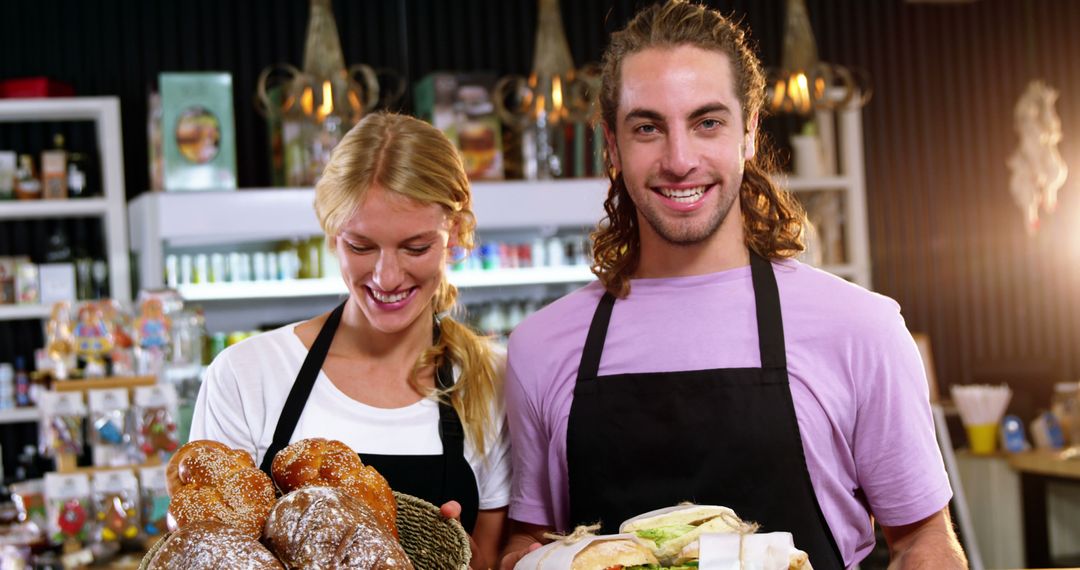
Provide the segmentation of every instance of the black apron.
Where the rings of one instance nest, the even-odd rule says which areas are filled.
[[[842,558],[819,505],[809,477],[788,380],[779,296],[771,264],[751,251],[751,265],[762,367],[626,374],[598,377],[598,369],[615,298],[606,293],[596,309],[583,352],[568,421],[567,448],[571,524],[576,525],[600,522],[604,533],[616,532],[620,523],[632,516],[685,501],[731,507],[742,519],[761,524],[761,532],[790,531],[797,547],[807,552],[815,569],[843,568]]]
[[[471,467],[464,457],[464,430],[456,410],[449,403],[439,402],[439,433],[443,448],[442,455],[393,455],[359,454],[363,462],[377,469],[395,491],[419,497],[439,507],[450,499],[461,504],[461,523],[470,534],[475,524],[479,506],[479,495],[476,479]],[[320,331],[301,367],[277,423],[272,442],[265,455],[260,468],[270,475],[273,457],[288,445],[330,347],[344,309],[344,302],[332,312]],[[453,370],[449,359],[445,359],[435,376],[439,389],[445,389],[453,385]],[[437,343],[441,331],[436,323],[433,334]]]

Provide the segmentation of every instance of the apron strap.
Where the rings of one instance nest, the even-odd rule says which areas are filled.
[[[756,311],[761,365],[763,369],[780,369],[786,372],[786,357],[782,318],[777,284],[771,263],[750,249],[750,261],[752,281],[756,303]]]
[[[335,333],[340,323],[345,305],[344,301],[332,311],[318,334],[302,365],[288,396],[277,423],[271,444],[265,454],[260,468],[269,475],[273,459],[289,442],[308,399],[327,355]]]
[[[459,456],[464,456],[464,430],[456,409],[447,401],[440,397],[439,404],[440,421],[439,426],[439,434],[442,441],[444,457]],[[446,354],[436,373],[436,387],[442,391],[450,388],[455,384],[453,373],[453,366],[448,354]],[[434,325],[433,336],[434,344],[438,344],[441,338],[441,328],[437,319]]]
[[[579,367],[577,381],[589,380],[597,377],[603,349],[609,323],[615,301],[615,297],[606,291],[597,306],[588,332]]]

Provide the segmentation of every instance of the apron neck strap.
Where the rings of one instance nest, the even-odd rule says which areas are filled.
[[[263,458],[261,469],[269,475],[273,459],[289,442],[330,348],[335,333],[340,323],[346,301],[333,310],[320,330],[302,365],[280,415],[275,430],[272,441]]]
[[[615,301],[615,297],[610,292],[605,292],[596,308],[587,336],[578,372],[578,381],[597,377],[604,344],[610,319]]]
[[[786,356],[782,317],[776,280],[771,262],[750,249],[750,266],[755,299],[760,356],[762,368],[786,370]]]

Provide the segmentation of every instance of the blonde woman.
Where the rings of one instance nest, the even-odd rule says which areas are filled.
[[[275,453],[291,442],[310,437],[338,438],[358,452],[364,462],[377,468],[395,490],[415,495],[441,506],[446,516],[458,516],[475,541],[473,568],[488,568],[500,545],[509,497],[509,455],[501,399],[502,354],[449,315],[458,293],[445,276],[450,250],[472,248],[474,224],[468,180],[454,146],[433,126],[409,116],[381,113],[367,116],[340,142],[316,188],[315,209],[350,294],[334,311],[254,337],[224,351],[210,366],[196,404],[191,439],[212,439],[249,451],[267,472]]]

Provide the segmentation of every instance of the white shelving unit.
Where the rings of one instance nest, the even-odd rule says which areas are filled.
[[[130,239],[138,261],[139,284],[144,288],[161,288],[164,284],[164,258],[173,249],[272,241],[318,235],[322,232],[313,210],[314,189],[249,189],[223,192],[143,193],[128,206]],[[559,229],[589,231],[601,217],[608,184],[606,180],[589,179],[539,182],[479,182],[472,184],[473,206],[480,234],[495,232],[550,234]],[[330,307],[346,290],[340,277],[237,283],[183,284],[177,289],[186,300],[203,303],[210,331],[246,328],[258,323],[283,322],[307,317]],[[573,266],[448,272],[451,281],[470,296],[484,298],[498,290],[505,294],[507,288],[521,289],[522,297],[542,295],[544,286],[583,284],[595,278],[586,267]]]
[[[795,194],[814,192],[836,192],[841,201],[842,213],[844,259],[842,264],[823,265],[822,269],[848,279],[868,289],[872,289],[871,266],[866,201],[865,174],[861,109],[855,105],[833,111],[818,111],[816,117],[821,143],[826,148],[825,159],[839,171],[836,175],[816,178],[785,177],[780,179],[780,184]]]
[[[314,190],[310,189],[247,189],[224,192],[145,193],[135,198],[128,207],[132,248],[139,258],[139,282],[143,288],[158,288],[164,285],[164,253],[171,248],[261,241],[318,235],[322,232],[313,209]],[[569,227],[591,228],[602,216],[607,184],[604,180],[587,179],[549,182],[477,182],[472,185],[474,210],[478,223],[478,232]],[[286,290],[297,286],[308,287],[300,280],[265,283],[272,290],[277,287],[287,297]],[[345,289],[324,289],[325,285],[312,285],[312,289],[335,295]],[[484,279],[464,280],[460,286],[484,286]],[[515,278],[500,277],[511,281],[495,284],[512,285]],[[187,288],[188,293],[196,293],[200,290]]]
[[[126,228],[125,197],[119,99],[115,97],[79,97],[71,98],[17,99],[0,100],[0,122],[94,121],[96,125],[98,151],[101,157],[101,168],[104,197],[0,203],[0,220],[49,219],[71,217],[98,217],[102,219],[105,233],[105,250],[109,271],[110,288],[113,298],[128,301],[131,297],[127,233]],[[0,320],[39,318],[48,316],[50,308],[38,305],[0,305]]]
[[[22,423],[37,422],[40,416],[40,410],[36,407],[24,407],[20,408],[15,408],[4,410],[0,410],[0,425]]]
[[[191,301],[212,301],[291,298],[346,295],[347,291],[343,281],[338,277],[329,278],[280,281],[217,283],[180,285],[177,289],[184,299]],[[587,266],[564,266],[558,267],[455,271],[448,272],[450,282],[460,288],[502,287],[534,285],[585,283],[595,278]]]

